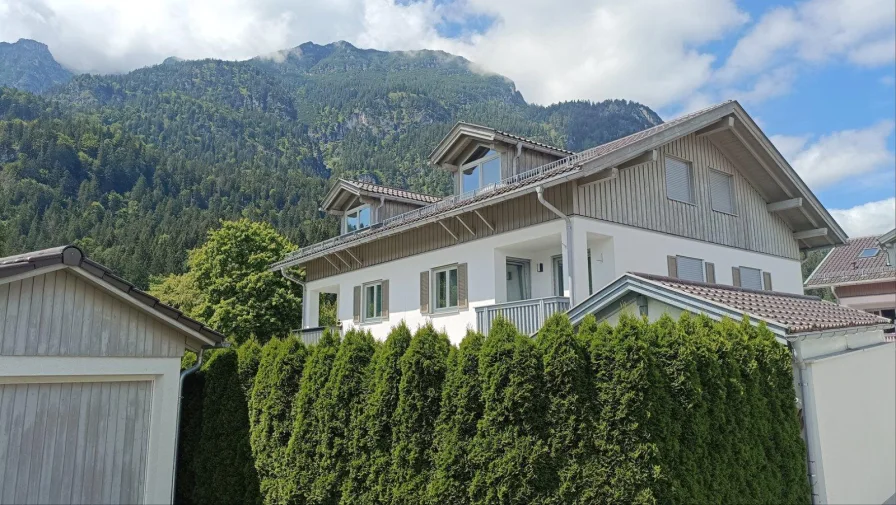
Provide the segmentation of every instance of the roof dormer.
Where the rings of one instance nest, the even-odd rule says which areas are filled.
[[[379,223],[389,218],[439,201],[442,198],[390,187],[364,182],[339,179],[323,200],[321,209],[329,214],[341,217],[341,233],[345,234],[364,229]]]

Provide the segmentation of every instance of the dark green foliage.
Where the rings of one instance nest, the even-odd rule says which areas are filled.
[[[398,405],[401,370],[400,360],[407,350],[412,338],[411,332],[403,320],[398,326],[393,328],[383,345],[379,346],[373,358],[372,371],[367,401],[361,414],[353,419],[349,442],[350,460],[349,473],[343,486],[341,502],[344,505],[369,505],[385,502],[387,478],[391,463],[392,431],[393,416]]]
[[[298,505],[309,503],[309,494],[316,479],[321,470],[317,466],[316,457],[318,446],[322,444],[324,427],[320,405],[322,392],[326,386],[340,345],[338,336],[326,330],[319,343],[311,348],[309,357],[303,370],[299,391],[295,399],[291,416],[293,425],[287,448],[286,462],[288,473],[285,479],[286,485],[283,491],[287,504]]]
[[[474,471],[470,489],[473,504],[517,504],[541,502],[552,487],[556,476],[551,472],[546,430],[550,421],[547,417],[541,356],[531,339],[522,335],[506,320],[498,319],[494,323],[481,351],[479,364],[484,410],[470,449],[470,458]]]
[[[389,502],[396,505],[417,505],[425,495],[426,486],[433,470],[433,444],[436,422],[439,417],[442,388],[447,370],[447,361],[450,345],[447,335],[434,329],[431,323],[417,330],[406,352],[400,361],[401,377],[398,402],[394,417],[392,435],[393,439],[391,477],[387,491],[391,496]]]
[[[474,472],[469,456],[472,441],[476,433],[478,423],[482,416],[483,409],[479,368],[479,356],[484,340],[483,334],[469,331],[457,349],[452,348],[448,363],[448,370],[442,394],[441,412],[436,427],[434,446],[435,452],[435,469],[427,491],[428,502],[433,505],[464,505],[471,503],[468,491]]]
[[[181,393],[181,407],[176,474],[175,504],[180,505],[197,505],[203,503],[197,499],[195,492],[197,480],[196,475],[196,465],[202,431],[203,415],[203,396],[204,382],[202,373],[197,372],[190,375],[185,379]],[[196,362],[196,355],[191,352],[187,352],[182,360],[182,369],[192,367]]]
[[[335,359],[327,382],[315,407],[320,425],[315,461],[318,472],[311,488],[308,503],[334,505],[339,503],[342,485],[348,475],[351,455],[348,444],[349,432],[352,419],[359,417],[366,400],[365,396],[369,372],[369,366],[374,353],[375,346],[373,336],[367,331],[352,329],[345,335]]]
[[[249,438],[249,422],[246,399],[238,374],[238,358],[236,350],[225,349],[214,351],[202,367],[203,391],[201,433],[194,462],[195,467],[193,503],[208,504],[260,504],[259,485],[253,461]]]
[[[237,347],[238,363],[238,373],[240,382],[248,401],[259,368],[262,352],[262,347],[254,340],[249,340]]]
[[[284,492],[290,488],[286,481],[290,476],[287,466],[286,452],[293,426],[291,417],[293,402],[298,392],[307,354],[305,346],[295,338],[289,338],[284,341],[274,338],[264,346],[259,367],[250,396],[249,409],[251,432],[251,445],[260,482],[261,493],[264,505],[277,505],[285,503]]]

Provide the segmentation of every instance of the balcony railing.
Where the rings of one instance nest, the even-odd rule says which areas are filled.
[[[535,334],[543,325],[546,319],[557,312],[564,312],[570,308],[569,298],[563,297],[550,297],[546,298],[510,302],[476,308],[477,329],[484,334],[488,334],[494,320],[500,316],[514,324],[520,332],[530,335]]]
[[[318,344],[324,333],[328,329],[341,335],[341,329],[338,327],[317,327],[315,328],[309,328],[293,330],[292,335],[300,340],[305,346]]]

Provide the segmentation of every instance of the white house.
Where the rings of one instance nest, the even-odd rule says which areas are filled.
[[[741,106],[731,100],[577,154],[483,126],[458,123],[432,151],[430,163],[454,174],[455,195],[443,199],[365,183],[342,181],[335,185],[321,207],[343,219],[342,235],[298,250],[271,267],[296,280],[293,268],[304,270],[305,298],[303,325],[308,338],[318,333],[318,294],[336,294],[337,316],[343,327],[362,325],[380,339],[402,319],[414,326],[430,320],[457,342],[469,327],[485,331],[499,312],[525,330],[533,333],[548,314],[569,309],[628,270],[801,294],[800,249],[843,244],[847,236]]]
[[[871,504],[896,503],[896,369],[896,344],[885,341],[884,330],[892,324],[886,318],[814,297],[690,281],[648,274],[627,273],[570,310],[570,319],[575,325],[590,313],[600,320],[615,322],[621,313],[628,312],[655,320],[666,314],[677,318],[683,311],[705,314],[716,321],[726,317],[739,320],[746,314],[753,325],[763,322],[782,344],[788,346],[793,357],[794,381],[808,454],[808,469],[814,504]]]
[[[0,259],[0,504],[88,503],[171,503],[177,424],[180,364],[185,349],[196,350],[221,343],[223,336],[152,297],[85,257],[78,247],[68,246]]]

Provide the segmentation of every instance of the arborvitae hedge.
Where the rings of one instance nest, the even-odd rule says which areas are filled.
[[[353,419],[349,443],[349,450],[351,455],[349,474],[344,483],[341,501],[342,505],[371,505],[385,501],[385,490],[388,484],[387,476],[391,465],[392,427],[393,416],[398,404],[401,370],[400,361],[410,344],[412,337],[411,331],[403,321],[397,326],[393,328],[383,345],[379,346],[373,358],[371,379],[368,390],[368,397],[361,415]]]
[[[243,390],[247,398],[249,397],[260,365],[262,350],[261,346],[254,340],[248,340],[240,345],[237,349],[238,359],[239,364],[238,373]]]
[[[285,491],[290,487],[286,481],[289,477],[286,454],[287,447],[293,427],[291,415],[293,402],[298,391],[307,353],[305,346],[296,339],[290,338],[282,342],[276,338],[269,341],[263,349],[259,368],[249,400],[249,409],[251,428],[251,445],[260,482],[262,498],[265,505],[279,505],[285,502]]]
[[[790,354],[766,328],[735,321],[714,322],[703,316],[683,316],[678,322],[666,316],[655,322],[622,315],[615,327],[587,318],[575,331],[564,316],[551,317],[534,341],[503,320],[496,321],[488,338],[471,332],[456,349],[429,324],[412,334],[404,324],[394,329],[384,344],[375,344],[368,333],[354,330],[341,341],[329,333],[306,354],[295,340],[271,342],[265,347],[252,390],[250,419],[241,389],[236,350],[217,351],[197,376],[185,385],[177,503],[258,503],[257,468],[262,478],[265,504],[321,504],[577,504],[641,503],[646,504],[809,503],[809,489],[792,377]],[[251,419],[254,466],[247,435]],[[253,352],[240,352],[250,364]]]

